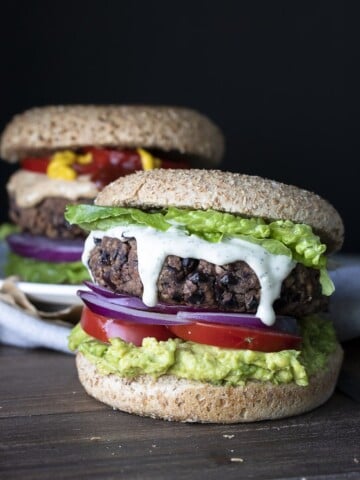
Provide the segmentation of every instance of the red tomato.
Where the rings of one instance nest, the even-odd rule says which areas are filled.
[[[203,323],[198,322],[190,325],[176,325],[168,327],[175,335],[182,339],[204,344],[227,348],[246,349],[267,352],[273,352],[288,349],[299,349],[301,341],[301,337],[271,330],[252,328],[248,327]]]
[[[84,149],[85,154],[86,153],[91,153],[92,157],[92,164],[94,169],[105,168],[109,166],[109,157],[110,151],[106,149],[91,147],[88,148]]]
[[[75,162],[72,167],[78,175],[90,175],[91,180],[95,183],[99,191],[105,186],[119,177],[123,176],[138,170],[142,170],[142,164],[140,156],[136,150],[132,149],[115,150],[111,149],[92,147],[87,147],[82,149],[82,153],[91,153],[92,157],[91,163],[83,164]],[[39,157],[29,157],[21,160],[21,167],[25,169],[41,173],[46,173],[50,159]],[[161,163],[162,168],[187,168],[188,166],[185,162],[171,161],[162,158]]]
[[[39,173],[46,173],[48,164],[49,164],[50,160],[49,158],[45,157],[28,157],[26,158],[21,160],[20,162],[21,168]]]
[[[143,338],[148,337],[154,337],[158,340],[166,340],[169,338],[173,338],[175,336],[165,326],[157,325],[151,325],[133,324],[105,317],[101,315],[92,312],[88,307],[84,306],[83,308],[80,322],[83,330],[91,336],[103,342],[109,342],[109,339],[117,337],[122,339],[127,342],[132,343],[137,346],[141,346]]]

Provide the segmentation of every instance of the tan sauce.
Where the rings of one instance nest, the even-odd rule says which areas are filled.
[[[80,198],[93,198],[97,195],[98,191],[94,183],[89,180],[88,176],[80,176],[74,181],[51,179],[47,175],[40,173],[36,173],[23,170],[20,170],[11,176],[6,188],[10,194],[14,195],[17,205],[22,208],[31,207],[41,202],[44,198],[51,197],[62,197],[71,200],[76,200]]]
[[[217,243],[210,243],[194,235],[188,235],[173,226],[166,233],[148,227],[134,226],[120,226],[104,231],[92,231],[86,240],[82,260],[87,267],[90,252],[94,247],[94,239],[105,236],[119,238],[122,242],[129,238],[135,238],[137,243],[138,263],[139,274],[143,285],[143,302],[150,307],[156,305],[158,299],[157,286],[157,281],[166,257],[170,255],[186,258],[202,259],[208,262],[218,265],[224,265],[238,261],[244,261],[253,269],[259,280],[261,288],[261,296],[256,315],[267,325],[272,325],[275,321],[275,315],[272,304],[280,296],[281,286],[283,281],[295,266],[295,262],[289,257],[285,255],[273,255],[261,246],[238,238],[229,238]]]

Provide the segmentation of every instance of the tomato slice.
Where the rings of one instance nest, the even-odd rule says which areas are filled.
[[[302,337],[268,328],[257,328],[197,322],[192,324],[167,326],[138,324],[121,321],[117,319],[109,318],[93,312],[84,305],[82,312],[80,323],[85,332],[91,336],[103,342],[108,342],[112,338],[120,338],[139,347],[145,337],[153,337],[160,341],[176,337],[193,342],[226,348],[245,349],[266,352],[274,352],[289,349],[300,349]]]
[[[189,325],[176,325],[168,327],[175,335],[182,339],[204,344],[227,348],[246,349],[267,352],[273,352],[288,349],[299,349],[301,342],[301,337],[277,331],[273,329],[264,329],[248,327],[223,325],[197,322]]]
[[[120,338],[127,342],[132,343],[137,346],[142,345],[142,340],[146,337],[154,337],[158,340],[166,340],[175,336],[173,333],[164,326],[160,325],[147,325],[124,322],[97,314],[91,311],[88,307],[84,306],[82,312],[80,323],[84,331],[89,335],[103,342],[109,342],[110,339],[115,337]]]
[[[47,157],[29,157],[22,159],[20,162],[21,168],[39,173],[46,173],[48,165],[50,161],[51,160]]]

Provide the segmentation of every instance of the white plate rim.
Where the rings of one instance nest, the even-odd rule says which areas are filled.
[[[87,289],[86,285],[74,285],[50,284],[27,282],[20,281],[15,283],[18,288],[31,299],[39,302],[63,305],[82,304],[81,300],[76,293],[80,289]],[[5,279],[0,278],[0,288],[2,288]]]

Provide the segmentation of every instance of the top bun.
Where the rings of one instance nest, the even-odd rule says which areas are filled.
[[[14,117],[4,130],[0,144],[0,157],[13,163],[26,155],[47,152],[59,149],[74,149],[87,146],[98,146],[124,148],[134,148],[138,147],[168,151],[173,151],[197,157],[206,165],[215,166],[221,161],[224,153],[224,139],[220,129],[205,116],[191,109],[168,106],[147,106],[135,105],[129,106],[109,105],[105,106],[87,105],[70,105],[66,106],[49,106],[30,109]]]
[[[253,217],[259,217],[270,220],[290,220],[296,223],[303,223],[311,226],[315,232],[327,246],[327,252],[331,253],[340,249],[343,243],[344,229],[342,220],[339,214],[333,206],[321,197],[309,191],[260,177],[222,171],[218,170],[192,169],[186,170],[156,169],[147,171],[140,171],[120,178],[103,189],[96,198],[95,204],[105,206],[128,206],[144,208],[165,208],[171,206],[206,210],[210,209]]]

